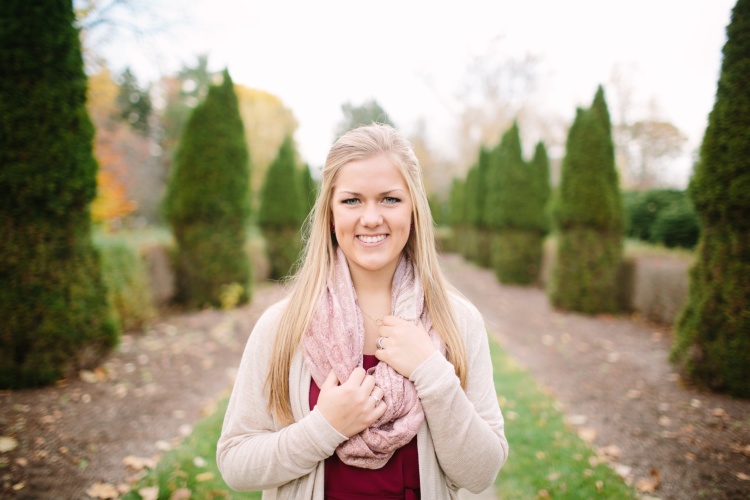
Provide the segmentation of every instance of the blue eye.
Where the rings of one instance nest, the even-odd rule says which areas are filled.
[[[342,204],[347,205],[353,205],[359,202],[360,201],[356,198],[348,198],[350,199],[345,199],[341,201]]]
[[[388,204],[395,204],[400,202],[401,201],[399,198],[393,197],[385,197],[383,201]]]

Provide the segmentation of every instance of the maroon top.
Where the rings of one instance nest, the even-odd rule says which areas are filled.
[[[417,441],[416,435],[409,443],[397,450],[385,465],[379,469],[366,469],[347,465],[341,461],[335,453],[325,461],[325,499],[330,500],[371,500],[375,499],[394,500],[414,500],[420,498],[420,486]],[[311,410],[316,406],[320,391],[314,380],[311,383],[309,397]],[[363,355],[363,366],[365,370],[377,365],[378,361],[375,355]]]

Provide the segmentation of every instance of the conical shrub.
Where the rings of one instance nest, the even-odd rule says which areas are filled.
[[[296,153],[292,138],[287,136],[281,146],[278,155],[271,164],[265,178],[262,190],[262,197],[258,222],[264,236],[270,267],[270,279],[279,279],[288,275],[299,257],[301,249],[301,239],[300,230],[307,212],[307,197],[304,193],[296,165]]]
[[[107,294],[102,280],[100,259],[91,242],[89,205],[95,196],[97,166],[92,151],[94,130],[85,106],[87,80],[83,70],[79,38],[71,2],[7,0],[0,11],[0,58],[3,74],[0,83],[0,190],[0,232],[3,236],[0,245],[0,388],[18,388],[49,384],[82,368],[93,368],[117,342],[119,332],[107,303]]]
[[[251,271],[249,258],[245,248],[249,211],[248,187],[249,179],[248,152],[237,100],[229,73],[225,70],[222,84],[211,86],[205,100],[194,109],[186,125],[178,147],[165,201],[166,217],[172,228],[177,246],[176,254],[177,302],[192,307],[226,305],[229,296],[234,304],[248,302],[251,292]]]
[[[700,150],[700,157],[689,187],[689,192],[702,223],[702,231],[698,246],[696,263],[691,270],[688,300],[677,322],[675,340],[671,357],[685,377],[700,385],[742,397],[750,397],[750,93],[747,77],[750,64],[750,0],[739,0],[734,7],[723,52],[723,61],[714,104]]]
[[[622,253],[623,210],[614,161],[614,154],[609,117],[602,88],[598,88],[592,107],[588,110],[579,109],[568,135],[559,191],[553,205],[553,217],[557,233],[557,252],[549,288],[550,300],[555,307],[588,313],[615,312],[620,309],[620,284]]]

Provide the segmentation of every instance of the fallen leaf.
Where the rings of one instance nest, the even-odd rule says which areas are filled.
[[[99,379],[95,373],[91,371],[87,370],[80,370],[79,375],[80,379],[87,383],[91,384],[95,383],[99,381]]]
[[[119,495],[116,487],[108,483],[95,483],[85,492],[90,496],[94,498],[103,499],[116,499]]]
[[[586,428],[581,428],[578,432],[579,437],[583,440],[588,443],[592,443],[596,439],[597,433],[596,429]]]
[[[546,489],[542,489],[537,492],[537,499],[547,499],[551,498],[550,494]]]
[[[632,471],[632,467],[622,464],[617,463],[613,465],[615,471],[621,478],[625,479],[629,477]]]
[[[537,451],[535,455],[537,459],[542,460],[542,459],[546,458],[546,453],[542,451]]]
[[[736,477],[741,480],[746,481],[750,480],[750,475],[746,474],[740,472],[736,474]]]
[[[198,482],[203,482],[208,481],[214,478],[214,474],[211,472],[205,472],[200,474],[196,475],[195,480]]]
[[[557,481],[561,476],[562,475],[558,472],[556,472],[547,475],[547,480],[552,482],[553,481]]]
[[[193,464],[197,467],[201,468],[206,467],[208,463],[207,462],[204,458],[200,457],[194,457],[193,462]]]
[[[153,459],[145,457],[138,457],[130,455],[123,459],[123,464],[128,467],[134,470],[138,471],[147,468],[151,469],[155,467],[155,462]]]
[[[139,489],[138,492],[143,500],[157,500],[159,492],[159,486],[154,486],[152,487],[147,487]]]
[[[635,399],[640,398],[642,394],[642,392],[636,389],[632,389],[627,392],[627,395],[628,399]]]
[[[600,455],[610,458],[619,458],[621,455],[621,449],[616,445],[610,445],[599,449]]]
[[[11,451],[17,448],[19,442],[15,438],[8,436],[0,436],[0,453],[3,453]]]
[[[185,488],[181,488],[176,490],[175,490],[170,497],[170,500],[189,500],[191,497],[191,492],[189,489]]]
[[[18,465],[22,467],[26,467],[28,464],[28,459],[21,457],[20,457],[15,460],[15,461]]]
[[[25,487],[25,483],[21,482],[13,485],[12,488],[15,491],[19,491]]]
[[[712,410],[711,413],[713,416],[723,418],[728,417],[728,413],[723,408],[717,407]]]
[[[604,487],[604,485],[603,481],[599,480],[595,482],[595,484],[597,491],[601,493]]]
[[[659,488],[660,484],[660,475],[657,470],[652,468],[650,471],[650,478],[643,478],[639,479],[636,483],[636,488],[642,493],[650,493],[654,491]]]
[[[670,426],[672,423],[671,419],[669,417],[665,416],[661,416],[658,421],[659,425],[666,427]]]

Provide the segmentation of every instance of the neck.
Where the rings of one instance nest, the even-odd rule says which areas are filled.
[[[395,272],[395,265],[392,269],[384,269],[372,272],[359,269],[357,270],[350,268],[350,273],[355,291],[358,297],[362,297],[382,294],[386,294],[390,297],[392,286],[393,277]]]

